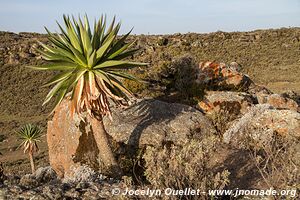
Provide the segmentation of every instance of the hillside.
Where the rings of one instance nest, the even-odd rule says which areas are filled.
[[[199,34],[193,33],[155,36],[151,35],[145,35],[131,36],[130,40],[137,40],[135,45],[142,50],[132,59],[150,63],[149,67],[139,69],[133,72],[148,82],[148,84],[125,83],[140,96],[164,96],[168,94],[170,85],[173,77],[166,74],[177,58],[184,56],[191,56],[197,62],[211,60],[229,63],[234,61],[240,64],[243,72],[248,74],[255,82],[266,86],[274,92],[281,93],[290,90],[300,93],[300,28],[281,28],[283,29],[260,30],[249,32],[220,32],[205,34]],[[47,38],[41,34],[0,32],[0,150],[2,154],[0,160],[10,171],[29,172],[29,162],[21,150],[16,150],[18,144],[14,132],[17,128],[26,123],[37,123],[43,127],[45,134],[47,121],[52,118],[48,114],[52,107],[51,103],[45,107],[41,106],[49,88],[39,87],[49,79],[49,72],[37,72],[23,67],[43,62],[33,48],[37,46],[37,40],[46,42]],[[38,166],[48,165],[46,140],[44,136],[41,146],[41,151],[37,159]]]

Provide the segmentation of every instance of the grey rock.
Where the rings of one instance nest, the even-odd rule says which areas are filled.
[[[269,89],[264,86],[256,84],[257,83],[252,82],[249,87],[247,91],[247,92],[255,97],[258,95],[256,94],[264,94],[269,95],[267,94],[272,94],[272,93]]]
[[[55,171],[50,167],[43,167],[37,169],[34,174],[27,174],[22,177],[19,184],[27,188],[32,188],[36,187],[41,184],[56,180],[57,178]]]
[[[55,171],[49,166],[48,167],[44,167],[38,168],[34,174],[35,177],[38,182],[43,182],[43,183],[51,181],[57,179],[57,175]]]
[[[83,165],[76,168],[73,168],[73,176],[69,176],[64,178],[63,181],[65,183],[79,183],[90,182],[99,181],[99,174],[89,167],[85,165]]]
[[[259,104],[252,107],[249,112],[245,114],[240,118],[233,123],[231,127],[224,133],[223,138],[224,142],[239,147],[244,146],[243,141],[246,141],[250,139],[256,142],[258,146],[267,145],[271,140],[273,135],[277,134],[283,137],[289,137],[300,138],[300,113],[290,110],[280,110],[276,109],[268,104]]]
[[[113,121],[106,118],[103,120],[108,133],[116,140],[123,143],[137,147],[139,146],[148,145],[160,147],[166,142],[171,142],[175,144],[180,144],[189,138],[194,130],[198,130],[197,136],[216,133],[216,131],[210,120],[199,111],[189,106],[176,103],[168,103],[156,100],[148,99],[144,100],[139,100],[130,107],[123,110],[114,109],[112,110],[113,116]]]

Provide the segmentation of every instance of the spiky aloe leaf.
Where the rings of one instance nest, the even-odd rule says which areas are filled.
[[[46,86],[55,85],[49,92],[43,104],[47,103],[56,96],[55,107],[57,107],[70,91],[72,93],[71,98],[72,102],[72,106],[71,110],[79,114],[87,110],[92,117],[110,114],[108,99],[110,98],[119,105],[126,105],[128,98],[132,94],[122,83],[119,79],[139,80],[133,76],[120,70],[130,69],[135,67],[148,65],[143,63],[132,62],[124,59],[132,56],[138,49],[131,49],[135,42],[125,43],[132,30],[121,37],[117,37],[121,24],[119,23],[115,24],[115,17],[110,25],[106,28],[106,16],[101,18],[93,23],[93,30],[86,15],[81,21],[80,16],[76,22],[76,18],[63,15],[65,28],[58,23],[61,34],[56,34],[51,32],[46,28],[50,45],[41,44],[42,50],[38,49],[44,59],[50,62],[41,66],[30,66],[30,68],[38,70],[52,70],[60,72],[44,85]]]

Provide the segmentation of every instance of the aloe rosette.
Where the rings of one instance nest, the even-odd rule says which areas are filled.
[[[132,93],[123,85],[120,79],[138,80],[137,78],[129,74],[125,70],[135,67],[148,65],[145,63],[140,63],[124,60],[130,57],[139,49],[132,49],[134,42],[125,43],[131,31],[121,37],[117,37],[121,24],[119,23],[115,24],[115,17],[109,27],[106,26],[106,17],[101,17],[98,21],[94,21],[93,31],[86,15],[82,21],[80,17],[77,22],[72,16],[72,20],[69,16],[64,15],[64,19],[65,29],[57,22],[61,33],[52,33],[46,27],[50,44],[48,45],[41,43],[42,49],[37,49],[48,63],[40,66],[30,66],[30,68],[41,70],[52,70],[60,72],[47,83],[43,86],[49,86],[54,85],[46,97],[43,105],[47,103],[54,97],[56,98],[55,103],[56,108],[66,96],[70,93],[70,98],[72,102],[71,113],[81,114],[86,111],[93,117],[111,116],[109,102],[109,98],[118,105],[126,105]]]

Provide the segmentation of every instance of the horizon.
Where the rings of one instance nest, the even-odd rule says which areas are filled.
[[[0,30],[17,33],[21,32],[44,33],[44,25],[53,32],[57,30],[56,20],[62,23],[62,14],[72,15],[76,16],[80,14],[82,16],[86,13],[91,21],[98,16],[106,13],[109,23],[115,14],[118,21],[122,21],[121,33],[125,33],[134,27],[132,34],[139,35],[170,35],[178,33],[184,34],[189,33],[209,33],[221,31],[224,32],[247,32],[259,30],[286,28],[296,28],[300,27],[300,0],[246,0],[242,1],[236,0],[229,0],[225,2],[221,0],[212,0],[208,2],[193,0],[188,1],[178,0],[166,0],[162,2],[158,0],[129,0],[126,2],[116,0],[101,2],[95,0],[91,0],[88,4],[80,0],[76,0],[72,1],[68,0],[55,0],[48,2],[39,2],[35,0],[29,0],[25,2],[21,0],[6,2],[1,2],[0,15]],[[77,7],[70,8],[70,2]]]
[[[210,32],[190,32],[182,33],[178,32],[176,33],[154,34],[156,33],[151,34],[139,33],[134,33],[130,35],[134,36],[139,36],[143,35],[150,36],[170,36],[178,34],[182,35],[191,34],[211,34],[220,32],[227,33],[248,33],[260,31],[267,31],[285,29],[300,29],[300,26],[297,26],[293,27],[281,27],[275,28],[257,29],[252,30],[236,31],[226,31],[218,30]],[[34,32],[24,31],[16,32],[4,30],[0,30],[0,32],[3,32],[17,34],[23,33],[36,34],[46,35],[48,33],[44,32]],[[124,34],[123,32],[122,34]]]

